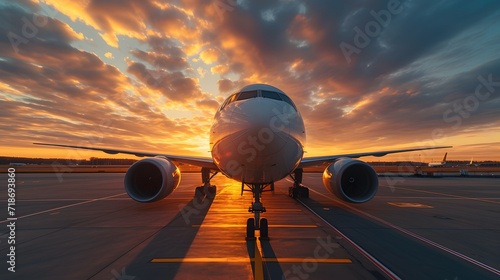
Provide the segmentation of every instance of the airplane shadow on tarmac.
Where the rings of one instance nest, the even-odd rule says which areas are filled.
[[[190,202],[183,207],[171,221],[156,232],[154,237],[130,263],[126,266],[126,274],[131,276],[138,277],[135,279],[169,279],[174,278],[183,262],[181,261],[175,261],[164,263],[153,263],[152,259],[156,258],[177,259],[183,259],[187,254],[200,228],[199,226],[192,226],[202,224],[213,201],[213,197],[206,196],[202,198],[195,196]]]
[[[282,279],[284,274],[279,262],[263,262],[263,272],[266,277],[263,279]],[[261,253],[261,257],[267,259],[276,259],[277,257],[275,253],[271,244],[271,239],[261,239],[260,242],[262,251]],[[252,268],[255,276],[256,265],[255,250],[255,241],[251,240],[247,241],[247,245],[249,257],[255,260],[252,264]]]

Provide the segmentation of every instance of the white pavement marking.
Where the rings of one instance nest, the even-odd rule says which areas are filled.
[[[390,188],[393,188],[398,189],[411,191],[416,192],[429,194],[440,195],[448,197],[458,198],[462,199],[478,201],[485,202],[489,203],[500,204],[500,202],[499,202],[488,200],[484,198],[479,198],[463,196],[450,194],[438,192],[434,192],[422,190],[412,189],[414,188],[394,187],[394,186]]]
[[[385,225],[401,232],[428,244],[432,246],[440,249],[447,252],[468,262],[474,264],[495,274],[500,276],[500,270],[496,269],[474,259],[446,247],[423,237],[407,230],[392,224],[380,218],[374,216],[370,214],[351,206],[341,201],[333,199],[317,191],[311,189],[309,190],[313,192],[330,200],[340,204],[349,209],[353,211],[357,212],[381,223]]]
[[[302,201],[298,200],[298,201],[312,213],[322,220],[328,225],[334,229],[338,234],[369,260],[382,271],[391,279],[398,280],[402,279],[384,265],[360,246],[353,241],[344,234],[338,229],[327,221],[317,213],[314,211],[304,203]]]
[[[94,202],[104,200],[115,197],[120,196],[125,194],[127,193],[122,193],[114,195],[105,197],[94,199],[87,200],[85,201],[72,204],[54,208],[38,212],[30,214],[29,214],[22,216],[16,218],[19,219],[20,219],[29,217],[45,213],[50,212],[57,210],[71,207],[80,205]],[[8,222],[8,220],[3,220],[5,221],[0,221],[0,224]]]

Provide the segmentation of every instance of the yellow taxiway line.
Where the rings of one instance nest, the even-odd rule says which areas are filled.
[[[261,257],[259,252],[257,258],[239,257],[197,257],[175,258],[155,258],[150,261],[152,263],[245,263],[258,261],[272,263],[302,263],[306,258],[269,258]],[[351,259],[343,258],[322,258],[318,259],[314,259],[315,262],[320,263],[347,264],[353,263]]]

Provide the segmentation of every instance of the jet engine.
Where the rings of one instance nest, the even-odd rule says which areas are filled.
[[[152,202],[160,200],[171,194],[176,189],[180,182],[181,175],[177,166],[167,159],[162,157],[152,157],[143,159],[133,164],[126,173],[124,183],[126,191],[131,198],[139,202]]]
[[[332,194],[345,201],[355,203],[361,203],[366,202],[374,197],[378,189],[378,178],[376,173],[372,167],[365,162],[348,158],[341,158],[327,167],[323,173],[323,184]]]

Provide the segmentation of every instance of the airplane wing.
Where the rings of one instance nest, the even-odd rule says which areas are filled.
[[[32,143],[38,145],[58,147],[72,148],[101,151],[110,154],[118,154],[118,153],[134,155],[138,157],[148,157],[163,156],[175,162],[193,165],[208,168],[214,170],[219,170],[212,160],[212,158],[206,157],[183,156],[163,154],[158,153],[146,152],[132,151],[115,149],[94,147],[90,146],[67,145],[46,143]]]
[[[407,152],[423,150],[439,149],[446,148],[450,148],[453,146],[436,146],[434,147],[426,147],[412,148],[397,150],[393,150],[372,152],[358,153],[338,155],[325,156],[313,157],[307,157],[303,158],[298,167],[299,168],[309,167],[314,166],[318,166],[327,163],[335,161],[340,158],[346,157],[347,158],[357,158],[366,156],[370,156],[381,157],[389,154]]]

